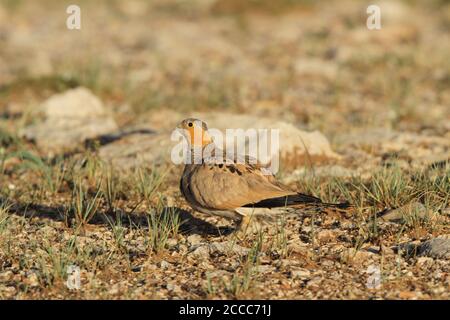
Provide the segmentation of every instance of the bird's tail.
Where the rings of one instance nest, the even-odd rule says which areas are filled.
[[[263,200],[257,203],[253,204],[246,205],[245,207],[261,208],[280,208],[285,207],[297,209],[303,209],[309,211],[318,211],[327,212],[331,211],[339,213],[343,213],[347,214],[352,211],[354,207],[350,204],[346,202],[344,203],[325,203],[320,199],[316,197],[299,193],[297,194],[273,198]]]

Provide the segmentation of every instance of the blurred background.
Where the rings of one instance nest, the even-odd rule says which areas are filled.
[[[16,128],[33,120],[24,116],[39,103],[53,94],[80,86],[87,87],[107,105],[120,127],[141,121],[156,110],[163,112],[163,120],[195,110],[236,112],[277,118],[294,123],[302,128],[322,130],[331,140],[336,132],[356,130],[371,127],[414,131],[431,130],[439,136],[449,131],[450,81],[450,3],[445,1],[358,1],[262,0],[226,0],[76,1],[81,9],[81,30],[66,29],[67,8],[73,1],[24,1],[0,0],[0,112],[10,118],[20,116],[23,121],[3,124]],[[376,3],[381,9],[382,30],[369,31],[366,26],[366,7]]]

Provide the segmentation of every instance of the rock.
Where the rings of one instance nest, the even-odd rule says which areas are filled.
[[[307,288],[312,290],[316,290],[320,288],[321,282],[322,284],[323,278],[321,277],[317,277],[313,278],[307,282],[306,287]]]
[[[418,244],[416,243],[408,243],[398,246],[398,249],[405,250],[407,256],[411,256],[426,257],[446,259],[450,259],[450,239],[448,235],[434,238]]]
[[[428,257],[419,257],[417,260],[416,264],[420,267],[428,267],[432,264],[434,260],[432,258]]]
[[[236,254],[241,256],[245,256],[250,250],[250,249],[242,247],[236,244],[232,241],[226,241],[222,242],[215,242],[208,244],[200,244],[194,247],[189,254],[195,257],[200,258],[209,258],[209,254],[218,253],[226,255],[231,254]]]
[[[108,291],[108,294],[113,295],[117,295],[120,291],[120,286],[119,284],[115,284],[113,285],[112,285]]]
[[[425,219],[431,217],[431,212],[422,204],[418,202],[413,202],[398,208],[389,210],[383,213],[379,218],[385,221],[398,222],[403,223],[407,222],[412,219]]]
[[[329,230],[325,229],[327,230],[322,230],[317,233],[316,236],[317,240],[322,244],[335,241],[336,239],[335,231],[334,233],[332,230]]]
[[[209,246],[211,252],[216,252],[224,254],[228,254],[233,253],[242,256],[246,255],[251,250],[249,249],[238,245],[232,241],[224,241],[224,242],[217,243],[219,242],[211,243]]]
[[[293,266],[299,265],[299,261],[292,259],[280,259],[282,260],[278,260],[277,263],[278,266],[284,268],[289,269]]]
[[[379,129],[369,129],[362,131],[356,131],[336,136],[334,140],[336,144],[342,145],[342,150],[348,150],[348,153],[354,152],[349,150],[371,148],[379,156],[390,154],[395,155],[394,159],[398,164],[399,160],[403,160],[408,168],[413,167],[418,168],[431,165],[436,162],[442,163],[450,158],[450,154],[448,151],[450,148],[450,141],[448,138],[436,135],[425,135],[412,132],[399,132],[391,130]]]
[[[57,120],[63,118],[68,118],[87,119],[89,118],[105,116],[106,114],[104,107],[100,99],[94,95],[90,90],[82,87],[69,90],[63,93],[54,95],[45,101],[41,107],[42,110],[48,119]]]
[[[371,252],[367,251],[359,250],[355,250],[354,248],[350,248],[345,250],[340,254],[340,261],[343,263],[349,263],[359,265],[357,264],[362,264],[372,259],[372,258],[375,254]]]
[[[13,278],[14,277],[14,273],[10,270],[6,270],[8,271],[1,272],[0,275],[0,281],[5,282],[6,282]]]
[[[275,271],[275,268],[273,266],[267,265],[260,265],[256,267],[256,271],[259,273],[264,273],[262,274],[266,273],[264,274],[270,273]]]
[[[309,270],[301,268],[302,269],[299,269],[291,270],[291,277],[294,279],[300,279],[302,280],[309,279],[311,275],[311,273]]]
[[[258,143],[267,143],[269,152],[274,147],[274,151],[279,150],[279,159],[272,159],[270,152],[259,157],[258,160],[266,164],[272,160],[274,172],[278,170],[276,161],[282,161],[284,167],[292,167],[311,162],[321,162],[339,158],[339,155],[332,151],[330,144],[325,136],[318,131],[308,132],[300,130],[292,124],[280,121],[276,122],[268,118],[261,118],[248,115],[199,113],[195,113],[190,116],[204,120],[208,125],[212,134],[217,133],[224,134],[225,142],[221,144],[217,138],[216,142],[222,147],[232,140],[226,138],[226,129],[243,129],[247,135],[246,141],[244,145],[247,151],[250,139],[258,139],[258,129],[277,129],[279,133],[279,149],[275,144],[271,144],[270,139],[262,140]],[[155,132],[149,129],[142,124],[137,128],[131,128],[125,132],[117,133],[106,138],[112,142],[100,147],[99,154],[102,159],[124,169],[132,168],[147,163],[159,163],[170,162],[172,149],[182,140],[171,140],[171,136],[176,124],[188,115],[180,115],[176,121],[172,118],[167,121],[168,127],[159,126],[160,132]],[[239,153],[245,153],[242,149]],[[250,131],[247,129],[256,129]]]
[[[108,114],[99,98],[94,95],[86,88],[80,87],[53,96],[48,99],[39,107],[39,111],[45,119],[25,128],[20,134],[27,139],[33,141],[41,148],[47,150],[54,150],[72,148],[90,138],[94,138],[117,130],[117,126],[113,118]]]
[[[203,259],[207,259],[209,258],[210,252],[209,247],[205,245],[200,245],[202,246],[199,246],[189,253],[189,255],[191,255],[197,258]]]
[[[166,262],[168,261],[162,260],[160,263],[161,270],[162,269],[168,269],[170,267],[170,263]]]
[[[39,286],[39,280],[38,276],[35,272],[31,272],[28,276],[26,282],[27,280],[27,284],[31,287],[35,287]]]
[[[226,277],[231,275],[231,273],[225,270],[215,270],[217,271],[207,272],[206,273],[206,277],[209,278],[221,278]]]
[[[119,137],[114,142],[102,146],[99,151],[99,155],[101,159],[112,164],[117,168],[120,168],[125,170],[143,166],[151,166],[154,164],[169,163],[171,158],[171,151],[175,144],[174,142],[170,140],[170,133],[153,133],[149,130],[145,131],[133,131],[126,133],[116,135]]]
[[[170,247],[175,247],[178,243],[177,239],[171,238],[170,237],[167,241],[167,245]]]
[[[299,129],[292,124],[267,118],[257,117],[249,115],[198,113],[192,116],[201,119],[207,123],[209,128],[219,130],[224,134],[226,129],[241,129],[245,130],[252,129],[277,129],[279,132],[279,144],[280,157],[283,162],[283,166],[291,164],[296,165],[306,163],[310,160],[315,161],[325,160],[329,158],[336,159],[340,157],[332,150],[330,144],[324,135],[318,131],[308,132]],[[270,157],[261,157],[259,160],[263,163],[270,161]],[[257,131],[248,133],[249,138],[256,138]],[[272,147],[269,141],[269,150]]]
[[[187,237],[187,241],[192,245],[196,245],[200,243],[202,241],[202,237],[200,235],[196,234],[193,234]]]
[[[168,290],[173,292],[176,293],[182,292],[181,287],[179,285],[172,283],[167,283],[166,287],[167,289]]]
[[[8,296],[12,296],[11,297],[15,295],[17,291],[15,287],[11,286],[8,286],[4,287],[0,287],[0,294]]]
[[[423,242],[418,248],[419,256],[427,256],[435,258],[443,258],[450,259],[450,238],[446,238],[440,237],[441,238],[436,238]]]

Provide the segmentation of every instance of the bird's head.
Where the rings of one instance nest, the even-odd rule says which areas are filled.
[[[213,142],[213,138],[209,135],[208,130],[206,123],[198,119],[192,118],[187,118],[182,121],[177,125],[177,129],[181,132],[191,147],[204,147],[209,144]]]

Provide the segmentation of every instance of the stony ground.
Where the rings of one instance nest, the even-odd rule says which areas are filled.
[[[80,1],[83,29],[70,31],[65,28],[65,1],[0,1],[0,299],[70,298],[153,299],[259,298],[278,299],[449,299],[450,241],[449,235],[450,153],[450,5],[444,1],[380,1],[383,29],[370,32],[366,27],[366,4],[362,1],[333,1],[321,4],[303,0],[258,1],[212,0],[180,1]],[[347,215],[299,211],[258,227],[244,237],[238,237],[231,222],[192,211],[178,192],[178,180],[182,168],[170,162],[171,132],[176,123],[188,116],[198,116],[214,128],[278,128],[281,132],[281,170],[276,174],[284,183],[329,202],[349,201],[357,208]],[[71,291],[66,285],[70,265],[80,267],[81,287]]]

